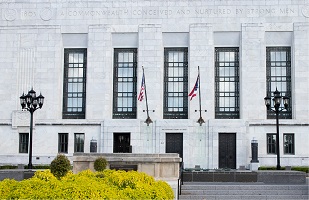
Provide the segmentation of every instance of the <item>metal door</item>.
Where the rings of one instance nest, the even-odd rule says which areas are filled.
[[[234,133],[219,133],[219,168],[225,168],[236,169],[236,134]]]
[[[166,153],[178,153],[181,158],[183,158],[183,134],[181,133],[166,133]]]
[[[114,142],[113,153],[130,153],[130,133],[114,133]]]

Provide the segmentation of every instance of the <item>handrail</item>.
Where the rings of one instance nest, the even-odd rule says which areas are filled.
[[[184,165],[182,161],[180,164],[179,172],[178,185],[178,198],[176,199],[179,199],[179,195],[181,195],[181,185],[183,185],[183,168],[184,170],[183,165]]]

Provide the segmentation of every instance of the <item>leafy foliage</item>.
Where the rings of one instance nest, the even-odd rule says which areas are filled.
[[[64,155],[59,154],[51,163],[50,168],[52,174],[59,179],[67,174],[71,169],[70,160],[69,162],[68,158]]]
[[[298,171],[302,171],[308,173],[309,173],[309,167],[307,166],[293,166],[292,165],[291,170]],[[257,169],[261,170],[276,170],[276,166],[262,166]],[[285,170],[285,167],[280,166],[282,167],[279,169],[284,170]]]
[[[100,157],[96,159],[94,163],[94,169],[97,171],[104,171],[102,170],[106,169],[107,164],[107,160],[105,158],[101,157]]]
[[[71,171],[60,179],[56,178],[51,172],[50,170],[36,172],[33,178],[24,180],[19,182],[14,180],[6,179],[0,182],[0,195],[1,199],[174,199],[173,189],[164,181],[155,181],[154,178],[144,173],[133,171],[128,172],[111,170],[105,170],[102,172],[94,172],[87,170],[81,172],[75,175]]]

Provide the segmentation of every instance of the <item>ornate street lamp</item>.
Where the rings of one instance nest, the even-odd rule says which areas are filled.
[[[31,115],[30,120],[30,131],[29,142],[30,140],[29,149],[29,158],[28,169],[32,169],[32,139],[33,121],[33,115],[34,111],[40,108],[41,109],[43,105],[44,101],[44,96],[41,95],[41,94],[37,97],[36,98],[36,93],[32,88],[28,93],[27,95],[24,95],[24,92],[23,94],[20,98],[20,103],[23,110],[25,110],[29,111]]]
[[[276,116],[276,130],[277,128],[276,137],[276,143],[277,161],[277,170],[279,170],[281,169],[280,162],[280,157],[279,138],[279,112],[288,108],[289,98],[280,96],[280,92],[279,92],[276,87],[276,91],[274,93],[273,103],[274,105],[274,109],[271,108],[271,98],[267,96],[267,97],[264,98],[265,104],[268,110],[275,112]],[[281,102],[283,99],[283,102],[284,108],[280,109]]]

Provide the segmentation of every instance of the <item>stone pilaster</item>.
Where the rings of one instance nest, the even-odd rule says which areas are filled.
[[[262,119],[266,118],[266,108],[264,104],[264,98],[266,94],[266,54],[264,38],[265,33],[263,24],[257,23],[249,23],[245,24],[242,24],[241,31],[241,35],[240,76],[240,118],[245,119]]]
[[[87,103],[86,112],[86,119],[110,119],[112,115],[113,93],[113,85],[110,83],[113,83],[113,57],[112,38],[111,29],[109,25],[95,25],[89,27],[88,41],[87,58],[87,86],[86,90],[87,94],[86,105]]]
[[[198,66],[200,66],[200,82],[201,94],[201,98],[202,116],[204,120],[214,117],[214,68],[213,62],[214,63],[213,29],[212,25],[208,24],[191,24],[190,29],[189,66],[189,81],[188,79],[189,92],[191,91],[195,83],[197,77],[198,71]],[[199,97],[197,96],[189,102],[189,118],[195,121],[199,120]],[[194,111],[197,110],[197,112]],[[207,112],[204,111],[207,110]]]
[[[112,38],[111,29],[109,25],[94,25],[89,27],[88,41],[87,58],[87,86],[86,93],[87,91],[86,104],[86,119],[112,119],[113,97],[113,57]],[[113,145],[113,135],[108,133],[108,128],[104,129],[104,121],[101,124],[101,131],[96,138],[98,142],[98,152],[107,152],[111,150]]]
[[[161,25],[153,24],[140,24],[138,30],[138,65],[137,76],[138,74],[137,83],[137,94],[139,94],[140,87],[142,75],[142,66],[144,67],[147,93],[149,112],[150,118],[153,120],[157,119],[161,119],[163,115],[163,86],[164,82],[163,78],[164,70],[163,62],[164,56],[163,52],[162,33]],[[145,100],[142,102],[137,102],[137,113],[138,119],[145,121],[147,117],[146,110],[146,105]],[[145,110],[145,112],[142,111]]]
[[[200,69],[200,93],[189,102],[189,119],[192,120],[196,127],[191,129],[190,138],[185,138],[188,142],[187,146],[198,146],[198,148],[188,148],[187,157],[190,163],[196,162],[194,163],[198,165],[202,163],[207,163],[202,167],[207,168],[212,167],[213,164],[209,156],[213,154],[213,148],[209,141],[209,134],[206,140],[206,129],[209,124],[206,120],[214,116],[214,68],[214,50],[213,27],[209,24],[190,24],[189,61],[189,65],[188,92],[190,92],[194,86],[198,73],[198,65]],[[199,95],[201,95],[201,115],[205,122],[202,127],[197,123],[196,123],[200,116],[199,113]],[[197,133],[196,137],[192,136]]]
[[[294,23],[294,49],[293,47],[294,52],[293,57],[294,55],[292,66],[292,97],[296,97],[292,99],[292,108],[293,118],[299,120],[307,120],[308,123],[308,118],[309,110],[307,105],[309,101],[309,72],[308,68],[309,52],[309,23]]]

